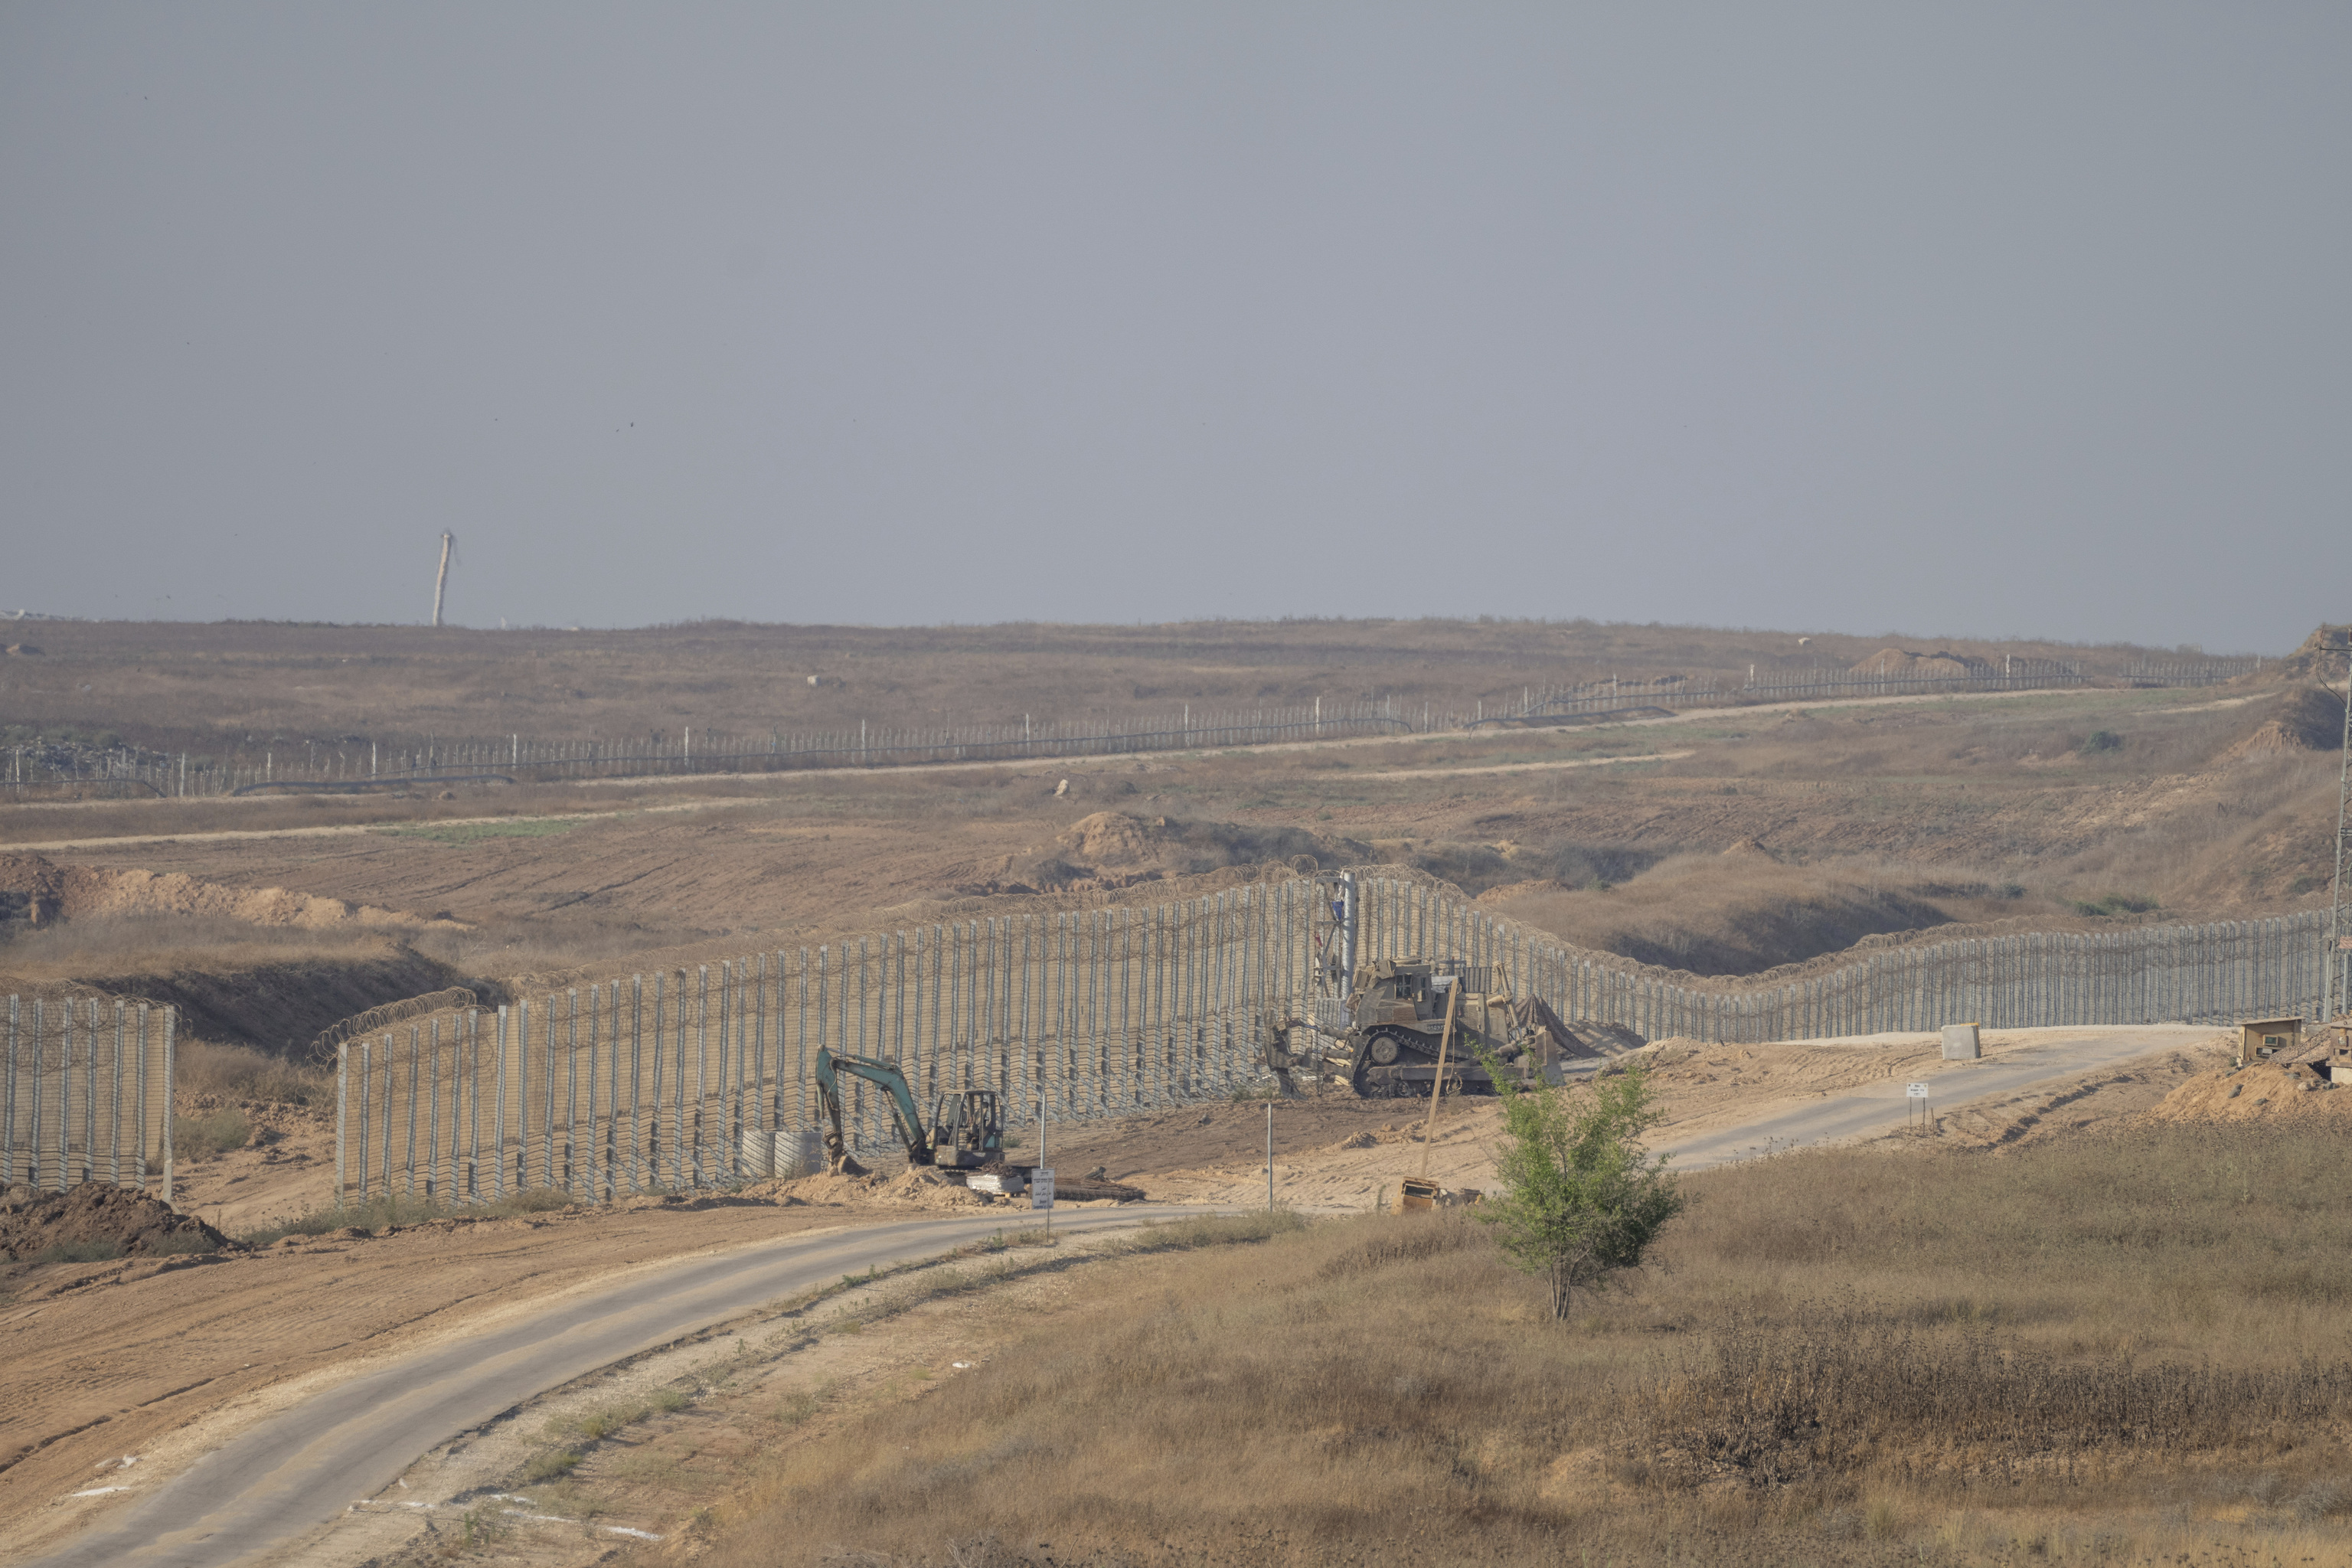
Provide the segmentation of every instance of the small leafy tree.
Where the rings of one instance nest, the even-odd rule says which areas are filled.
[[[1652,1106],[1643,1069],[1636,1064],[1582,1086],[1518,1086],[1499,1062],[1486,1063],[1503,1097],[1506,1142],[1497,1163],[1503,1194],[1474,1209],[1475,1217],[1496,1226],[1503,1250],[1525,1271],[1549,1278],[1554,1320],[1567,1318],[1575,1289],[1598,1287],[1618,1271],[1637,1266],[1664,1225],[1685,1207],[1685,1199],[1665,1167],[1669,1155],[1647,1155],[1640,1139],[1663,1115]]]

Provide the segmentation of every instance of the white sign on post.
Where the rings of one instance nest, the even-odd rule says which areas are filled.
[[[1929,1084],[1922,1082],[1911,1082],[1906,1085],[1906,1098],[1922,1100],[1929,1098]]]
[[[1055,1171],[1050,1168],[1041,1168],[1032,1171],[1030,1178],[1030,1189],[1033,1209],[1050,1210],[1054,1205]]]

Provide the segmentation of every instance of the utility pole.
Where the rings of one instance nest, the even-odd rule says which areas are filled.
[[[431,625],[436,628],[443,626],[443,608],[446,579],[455,539],[451,532],[445,531],[441,536],[441,551],[436,576]]]
[[[2347,806],[2352,801],[2352,626],[2342,631],[2322,628],[2320,658],[2332,651],[2347,653],[2345,719],[2339,763],[2339,807],[2322,1010],[2322,1023],[2335,1019],[2344,1009],[2346,868],[2347,858]]]

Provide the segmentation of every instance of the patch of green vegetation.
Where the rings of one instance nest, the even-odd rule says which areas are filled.
[[[28,1260],[35,1263],[77,1263],[110,1260],[123,1257],[123,1249],[118,1242],[102,1240],[57,1243],[35,1255]]]
[[[2103,729],[2094,731],[2082,742],[2078,749],[2084,755],[2115,752],[2122,749],[2125,743],[2124,737],[2113,731]]]
[[[522,1472],[524,1485],[551,1480],[567,1475],[582,1461],[583,1456],[574,1450],[557,1449],[541,1453],[529,1462]]]
[[[551,1439],[576,1439],[595,1442],[657,1414],[673,1414],[690,1402],[688,1394],[674,1387],[664,1387],[641,1399],[614,1404],[571,1419],[551,1423],[546,1433]]]
[[[2068,905],[2075,914],[2091,917],[2104,917],[2129,913],[2133,914],[2151,912],[2160,908],[2158,900],[2132,895],[2110,894],[2104,898],[2092,900],[2068,900]]]
[[[581,825],[578,819],[558,818],[521,818],[483,822],[467,822],[388,828],[378,830],[389,837],[424,839],[435,842],[462,846],[501,837],[538,837],[563,834]]]

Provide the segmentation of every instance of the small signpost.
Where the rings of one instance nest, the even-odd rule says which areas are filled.
[[[1908,1082],[1906,1087],[1906,1131],[1914,1125],[1911,1110],[1916,1106],[1918,1112],[1917,1125],[1922,1131],[1932,1131],[1932,1111],[1929,1104],[1930,1086],[1925,1082]]]

